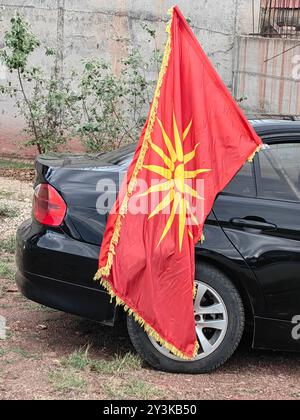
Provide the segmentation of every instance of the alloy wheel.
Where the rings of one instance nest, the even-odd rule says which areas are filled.
[[[226,306],[220,295],[211,287],[204,283],[197,281],[196,284],[196,296],[194,302],[195,325],[198,341],[200,346],[198,355],[193,361],[204,359],[214,352],[221,344],[225,338],[228,327],[228,314]],[[154,338],[149,337],[149,339],[155,348],[162,354],[170,359],[183,362],[184,361],[174,355],[164,347],[159,344]]]

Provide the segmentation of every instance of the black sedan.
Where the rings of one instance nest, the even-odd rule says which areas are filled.
[[[195,300],[195,326],[200,344],[199,354],[194,361],[187,362],[176,358],[152,339],[129,316],[127,320],[128,330],[134,347],[147,362],[156,368],[170,372],[201,373],[211,371],[225,362],[235,351],[246,329],[251,333],[253,348],[292,351],[300,351],[300,122],[286,121],[252,121],[257,132],[268,146],[255,157],[253,164],[247,163],[217,200],[205,226],[205,243],[196,247],[195,255],[196,263],[197,294]],[[104,207],[113,203],[118,189],[120,172],[125,172],[132,158],[135,146],[130,146],[114,152],[94,156],[39,156],[36,165],[37,175],[34,196],[33,217],[20,227],[17,234],[17,261],[18,269],[16,280],[21,291],[27,298],[50,307],[113,326],[123,310],[116,307],[107,294],[93,279],[97,266],[99,250],[107,218]],[[102,189],[103,180],[107,181],[108,188]]]

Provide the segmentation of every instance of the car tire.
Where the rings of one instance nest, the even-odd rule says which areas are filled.
[[[151,339],[140,325],[136,322],[132,316],[128,316],[127,321],[128,332],[133,345],[139,355],[153,367],[159,370],[172,373],[201,374],[210,372],[222,366],[233,354],[237,348],[241,340],[244,331],[245,319],[244,307],[240,296],[237,290],[228,277],[219,270],[212,266],[206,263],[196,264],[196,280],[203,291],[206,286],[208,289],[200,304],[201,308],[206,307],[201,305],[206,305],[210,299],[217,299],[225,306],[224,315],[215,315],[218,317],[226,318],[226,326],[221,333],[222,335],[216,342],[217,345],[211,353],[201,350],[201,353],[195,361],[184,361],[173,356],[165,349],[160,346]],[[208,338],[212,334],[214,330],[209,329],[201,330],[209,333]],[[202,319],[202,324],[209,322],[206,314],[206,320]],[[216,330],[214,334],[219,334],[220,330]],[[216,341],[213,335],[213,341]]]

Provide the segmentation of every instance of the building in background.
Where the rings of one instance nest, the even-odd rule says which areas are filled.
[[[262,0],[261,4],[260,27],[260,32],[263,36],[270,37],[292,38],[296,37],[300,37],[300,0]]]
[[[260,115],[269,114],[300,115],[299,82],[295,77],[297,65],[297,56],[300,56],[299,19],[300,1],[256,0],[194,0],[178,0],[177,3],[185,15],[190,18],[192,27],[203,47],[228,87],[237,98],[248,97],[241,103],[248,114]],[[101,57],[110,61],[114,68],[115,72],[119,72],[119,61],[127,54],[118,39],[125,38],[133,45],[140,45],[147,55],[146,33],[142,28],[142,24],[146,23],[157,29],[159,45],[163,45],[165,38],[165,28],[168,18],[166,14],[168,8],[174,4],[174,0],[113,0],[109,2],[101,0],[8,0],[2,0],[3,9],[0,24],[0,48],[2,44],[4,32],[9,26],[10,19],[16,10],[22,13],[32,25],[34,31],[45,45],[55,47],[59,52],[61,71],[66,75],[71,68],[79,68],[83,59],[94,57]],[[16,146],[23,121],[14,117],[15,111],[13,103],[0,97],[0,154],[16,152]],[[0,70],[0,79],[5,79],[6,73],[3,66]],[[32,58],[37,64],[41,58],[36,56]]]
[[[300,0],[261,0],[259,10],[258,25],[258,33],[251,36],[244,34],[237,34],[236,63],[234,70],[234,93],[238,96],[246,95],[248,99],[243,104],[246,111],[257,115],[286,116],[299,117],[300,111]]]

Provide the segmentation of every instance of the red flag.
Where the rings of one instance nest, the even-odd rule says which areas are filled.
[[[100,255],[99,270],[96,277],[116,300],[145,328],[146,332],[174,354],[184,359],[193,359],[201,346],[196,336],[193,303],[195,261],[194,248],[201,238],[205,221],[211,210],[217,194],[222,191],[243,165],[263,144],[252,128],[207,58],[178,7],[173,7],[172,18],[167,30],[169,34],[160,75],[149,115],[125,183],[109,218]]]

